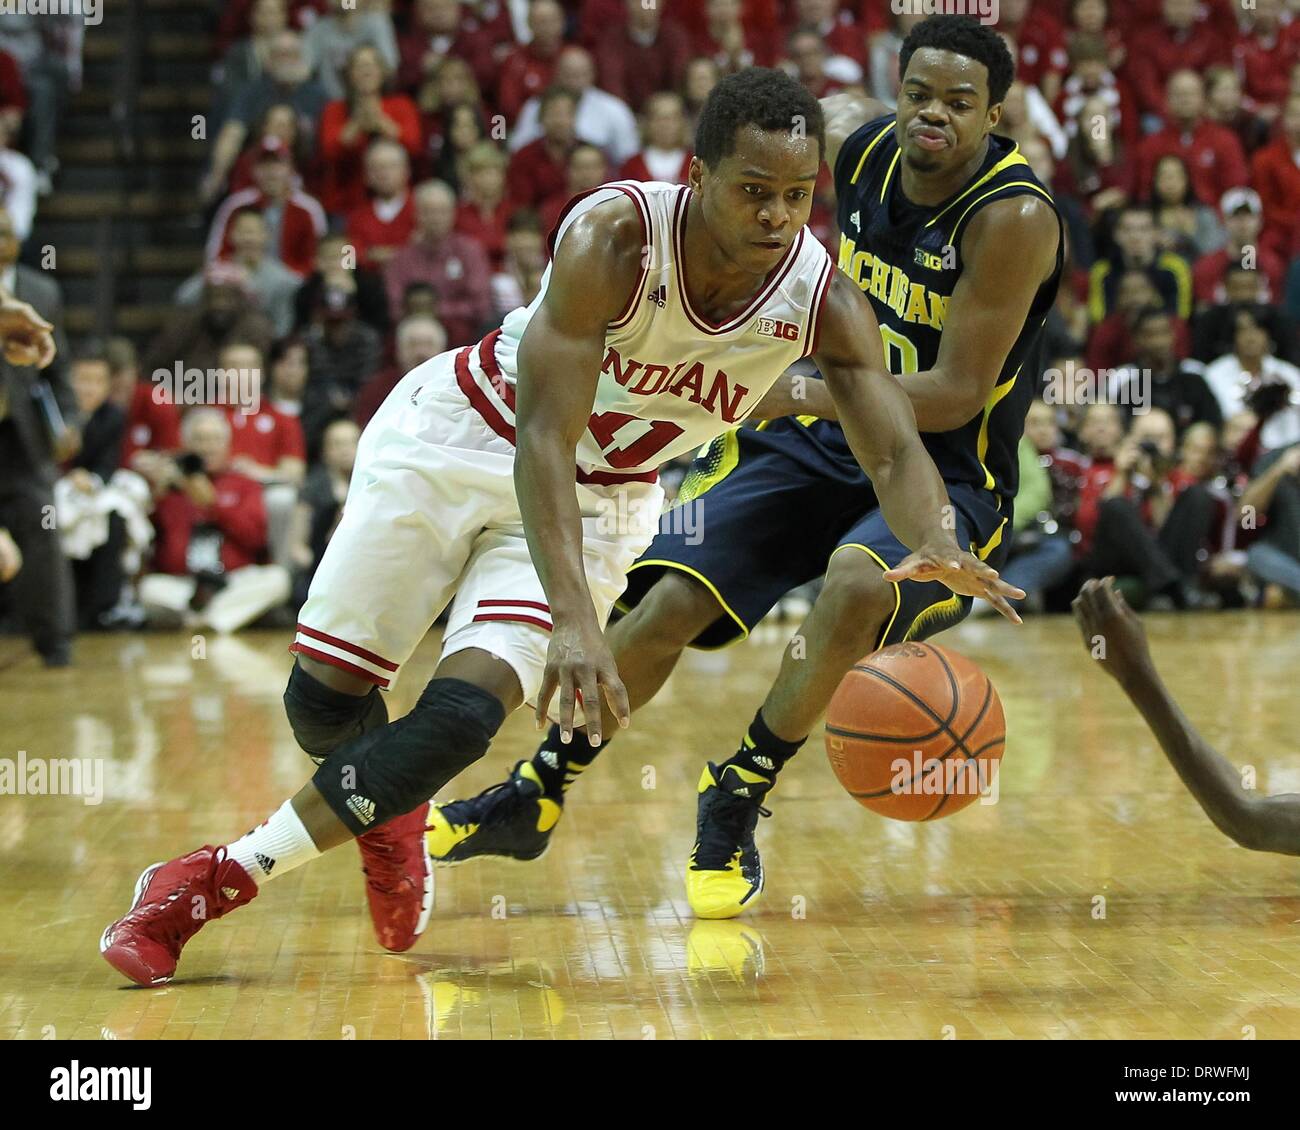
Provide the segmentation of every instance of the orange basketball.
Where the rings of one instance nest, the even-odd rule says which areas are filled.
[[[905,643],[881,649],[859,661],[845,676],[832,699],[826,715],[825,740],[829,760],[840,783],[860,804],[877,813],[898,820],[919,821],[945,817],[967,806],[993,786],[1004,749],[1005,721],[1000,699],[988,676],[972,660],[930,643]]]

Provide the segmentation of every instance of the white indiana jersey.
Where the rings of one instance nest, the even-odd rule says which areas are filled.
[[[658,182],[619,181],[606,184],[571,202],[557,226],[556,249],[577,217],[610,200],[628,198],[635,204],[645,230],[645,266],[623,312],[607,329],[604,356],[589,424],[576,449],[580,473],[641,477],[671,459],[691,453],[719,434],[740,424],[787,367],[815,350],[820,309],[836,265],[805,226],[744,309],[714,325],[690,305],[684,268],[684,233],[690,190],[684,186]],[[459,375],[461,385],[494,429],[514,441],[514,391],[517,349],[529,321],[543,300],[552,274],[549,264],[533,303],[510,312],[500,329],[466,352]]]

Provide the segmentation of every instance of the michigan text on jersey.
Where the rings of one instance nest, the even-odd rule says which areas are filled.
[[[906,322],[928,325],[938,331],[942,331],[949,296],[939,294],[912,280],[904,270],[867,251],[855,249],[855,245],[847,236],[841,235],[837,265],[864,291],[893,310],[895,314]],[[927,269],[936,269],[932,263],[926,263]]]

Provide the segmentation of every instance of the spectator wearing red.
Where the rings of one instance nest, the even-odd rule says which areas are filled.
[[[1113,311],[1095,327],[1088,340],[1087,365],[1095,373],[1116,369],[1133,361],[1138,354],[1134,331],[1138,316],[1147,309],[1161,306],[1162,298],[1148,273],[1140,268],[1123,271],[1118,281]],[[1174,355],[1181,360],[1190,354],[1191,336],[1187,321],[1175,317],[1171,323],[1174,335]]]
[[[1292,22],[1283,25],[1283,0],[1254,0],[1250,28],[1235,45],[1234,63],[1243,80],[1244,103],[1247,110],[1269,121],[1275,120],[1288,96],[1291,70],[1300,59],[1300,23]]]
[[[860,82],[867,66],[866,35],[849,10],[839,7],[839,0],[795,0],[793,6],[793,19],[787,28],[788,36],[797,31],[807,31],[817,35],[824,45],[827,57],[836,61],[830,68],[837,78],[845,82]],[[840,69],[845,61],[856,65],[856,75],[850,70]],[[884,30],[883,22],[876,30]]]
[[[609,180],[609,170],[604,154],[598,147],[581,141],[569,155],[565,189],[545,201],[539,212],[543,232],[549,236],[554,230],[568,203],[576,197],[595,189]]]
[[[528,13],[528,24],[531,35],[531,41],[511,52],[502,64],[497,90],[497,108],[513,125],[526,102],[550,86],[564,41],[564,11],[556,0],[533,0]]]
[[[209,260],[229,256],[233,250],[230,237],[231,220],[238,212],[249,209],[260,211],[267,223],[269,248],[287,268],[301,275],[311,272],[317,241],[327,228],[325,213],[319,202],[304,192],[293,187],[294,172],[288,149],[280,138],[268,137],[262,141],[253,170],[254,187],[230,194],[217,210],[208,239],[206,254]]]
[[[140,579],[140,600],[151,617],[160,615],[223,632],[237,630],[288,599],[291,587],[290,574],[280,565],[258,565],[266,554],[268,523],[261,485],[229,466],[230,425],[224,413],[214,408],[197,408],[187,415],[182,432],[186,451],[181,461],[170,462],[167,484],[155,507],[155,572]],[[201,586],[209,597],[198,612],[193,608]]]
[[[398,89],[413,93],[433,74],[444,59],[455,56],[469,64],[479,84],[490,84],[493,77],[493,41],[494,27],[486,26],[458,0],[415,0],[411,13],[411,26],[399,39]]]
[[[1141,112],[1164,118],[1178,115],[1176,110],[1167,104],[1170,81],[1179,70],[1202,74],[1213,64],[1231,64],[1235,36],[1224,34],[1223,29],[1197,20],[1197,0],[1163,0],[1161,24],[1134,35],[1129,55],[1128,76]]]
[[[349,214],[346,227],[347,235],[355,247],[358,263],[371,269],[382,269],[397,250],[409,241],[415,226],[414,204],[410,188],[410,166],[407,151],[397,142],[381,139],[372,143],[365,157],[366,184],[370,193],[369,198]]]
[[[225,410],[230,427],[229,465],[231,469],[261,484],[285,483],[296,486],[301,483],[305,470],[305,448],[299,419],[273,406],[264,392],[262,378],[264,363],[262,350],[255,344],[235,342],[224,347],[219,354],[219,367],[228,374],[238,374],[237,381],[229,378],[231,385],[248,394],[248,399],[225,404]]]
[[[1117,74],[1123,66],[1127,54],[1122,27],[1110,18],[1108,0],[1071,0],[1068,13],[1069,26],[1066,31],[1067,52],[1073,57],[1075,42],[1082,38],[1102,40],[1105,50],[1105,58],[1108,69]]]
[[[1054,102],[1059,93],[1068,63],[1064,30],[1059,22],[1040,4],[1031,8],[1030,0],[1001,0],[998,11],[997,30],[1013,41],[1017,78],[1029,85],[1038,87],[1049,103]]]
[[[620,178],[642,181],[657,181],[686,184],[692,155],[688,142],[684,103],[679,95],[670,91],[662,91],[653,95],[646,103],[642,117],[643,148],[623,165],[619,172]]]
[[[253,134],[254,139],[239,156],[230,172],[228,190],[232,193],[254,186],[253,172],[262,150],[262,142],[268,139],[281,141],[288,152],[292,166],[291,183],[294,190],[310,191],[305,182],[309,181],[313,159],[310,151],[315,136],[307,137],[303,135],[297,113],[288,103],[279,103],[269,108]]]
[[[455,231],[476,241],[487,254],[493,271],[500,271],[505,254],[507,227],[513,207],[506,195],[506,174],[507,160],[500,150],[489,142],[479,142],[465,156],[466,177],[456,214]]]
[[[1203,81],[1197,73],[1184,70],[1171,75],[1167,91],[1168,120],[1164,129],[1145,138],[1138,148],[1138,189],[1142,197],[1149,197],[1156,164],[1165,154],[1174,154],[1182,158],[1188,169],[1196,195],[1203,201],[1218,201],[1229,188],[1248,184],[1249,172],[1241,143],[1232,130],[1206,119]]]
[[[345,216],[364,201],[363,166],[365,153],[372,141],[383,138],[400,143],[412,158],[421,150],[420,117],[413,100],[402,93],[383,93],[387,77],[382,57],[374,46],[362,45],[352,52],[345,73],[346,97],[329,103],[324,109],[320,123],[319,148],[323,166],[322,202],[329,214]]]
[[[845,82],[828,74],[828,57],[825,43],[815,32],[808,30],[796,30],[789,36],[786,55],[795,68],[795,78],[818,99],[844,88]]]
[[[1068,140],[1065,160],[1059,164],[1054,187],[1062,194],[1078,198],[1092,215],[1097,215],[1127,202],[1134,193],[1134,169],[1123,141],[1117,113],[1100,92],[1083,100],[1079,105],[1077,114],[1066,123]]]
[[[742,0],[707,0],[704,7],[705,23],[694,32],[692,54],[713,59],[723,74],[730,74],[751,66],[768,66],[775,62],[777,49],[773,39],[776,22],[742,21]]]
[[[127,338],[112,338],[106,344],[105,353],[109,363],[113,400],[126,410],[126,423],[121,452],[120,466],[138,471],[154,483],[152,471],[158,462],[180,448],[180,412],[172,401],[166,384],[140,381],[137,354],[133,343]]]
[[[1193,284],[1195,300],[1198,306],[1222,304],[1227,301],[1224,281],[1228,268],[1235,264],[1254,266],[1267,279],[1268,291],[1263,301],[1274,302],[1281,297],[1285,267],[1284,260],[1259,242],[1264,220],[1260,195],[1251,188],[1234,188],[1225,194],[1220,206],[1227,238],[1225,246],[1198,259],[1193,268]]]
[[[1261,242],[1273,252],[1286,260],[1300,253],[1300,89],[1285,102],[1277,137],[1253,156],[1251,164],[1251,181],[1258,192],[1263,208],[1264,229]]]
[[[201,529],[205,539],[214,542],[211,564],[218,566],[211,572],[229,572],[258,562],[266,551],[266,513],[260,484],[230,466],[230,422],[220,410],[200,408],[189,413],[183,430],[186,448],[198,458],[199,466],[187,474],[177,471],[173,485],[157,501],[153,519],[157,536],[154,558],[154,569],[165,574],[188,575],[194,571],[192,536]]]
[[[431,283],[438,297],[439,316],[447,332],[449,346],[456,347],[474,342],[491,315],[490,265],[484,251],[471,239],[454,231],[456,200],[451,188],[440,181],[427,181],[416,188],[416,231],[411,241],[392,258],[385,271],[390,310],[395,320],[401,316],[404,295],[409,284],[422,281]]]
[[[28,106],[28,99],[20,67],[10,52],[0,50],[0,110],[16,110],[21,114],[25,114]]]
[[[539,108],[539,121],[543,135],[519,149],[511,157],[508,172],[509,193],[514,205],[522,207],[540,207],[543,201],[564,188],[567,177],[568,156],[577,141],[576,124],[577,97],[560,87],[550,87],[542,96]]]
[[[624,0],[624,20],[603,29],[593,47],[600,87],[629,105],[633,111],[640,113],[651,96],[658,91],[677,88],[682,81],[691,52],[690,38],[680,26],[663,20],[660,6],[639,0]]]
[[[416,315],[402,319],[395,332],[396,356],[395,363],[380,370],[361,387],[353,403],[352,417],[358,425],[364,428],[402,378],[420,364],[447,350],[447,335],[440,323],[432,317]]]
[[[425,180],[438,161],[447,139],[448,123],[454,110],[461,106],[469,107],[481,120],[483,112],[483,101],[479,85],[469,64],[462,59],[448,56],[441,61],[431,76],[424,80],[415,98],[420,113],[423,142],[422,154],[415,164],[416,177]]]
[[[1089,100],[1099,100],[1105,105],[1108,119],[1118,128],[1123,145],[1131,152],[1141,138],[1139,115],[1127,86],[1119,78],[1109,61],[1111,54],[1103,37],[1080,33],[1071,38],[1069,49],[1069,68],[1054,108],[1071,136],[1079,127],[1080,111]]]

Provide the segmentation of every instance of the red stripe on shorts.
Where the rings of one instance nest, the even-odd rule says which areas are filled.
[[[289,648],[289,652],[303,654],[317,660],[339,668],[373,683],[383,689],[387,689],[391,681],[386,677],[377,675],[370,671],[345,661],[332,654],[320,651],[308,645],[295,641]]]
[[[297,627],[297,632],[332,645],[375,664],[380,667],[392,672],[396,672],[399,665],[387,660],[376,654],[349,642],[299,623]]]
[[[543,619],[522,614],[504,613],[479,613],[473,617],[473,622],[497,621],[520,622],[531,624],[542,628],[548,631],[553,631],[552,623]]]

